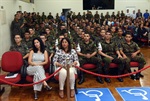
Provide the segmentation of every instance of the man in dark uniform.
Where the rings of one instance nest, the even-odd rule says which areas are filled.
[[[48,20],[53,20],[55,18],[51,15],[51,11],[48,16],[47,15]]]
[[[29,55],[29,51],[27,45],[26,44],[21,42],[22,40],[21,35],[20,34],[16,34],[14,37],[15,41],[15,43],[11,46],[9,50],[12,51],[17,51],[21,53],[23,57],[25,64],[27,64],[27,60]],[[11,72],[7,74],[7,76],[11,76],[15,74],[17,72]]]
[[[40,36],[40,37],[43,42],[45,46],[46,51],[47,50],[49,56],[50,62],[54,54],[54,47],[48,42],[50,41],[47,41],[45,34],[44,36],[44,31]]]
[[[19,15],[17,14],[15,14],[14,17],[14,19],[11,24],[11,40],[14,44],[15,43],[13,38],[14,38],[16,34],[20,34],[21,36],[21,28],[20,28],[22,24],[21,23],[19,19]]]
[[[46,18],[46,16],[44,12],[42,12],[42,15],[41,18],[43,22]]]
[[[106,32],[105,37],[105,41],[101,43],[102,48],[100,51],[100,48],[98,52],[102,57],[102,59],[104,63],[104,69],[103,69],[105,74],[108,75],[109,73],[109,66],[111,62],[118,64],[118,69],[117,73],[118,72],[117,74],[119,75],[123,73],[124,68],[123,63],[124,65],[124,59],[123,61],[122,57],[119,52],[119,48],[117,47],[116,43],[111,40],[112,36],[113,35],[109,32]],[[111,82],[109,78],[105,78],[105,81],[109,83]],[[122,78],[118,78],[118,81],[123,82],[123,79]]]
[[[103,25],[103,23],[105,19],[104,15],[102,14],[104,13],[101,13],[100,20],[100,25]]]
[[[113,41],[116,42],[116,43],[118,47],[119,49],[120,47],[122,42],[125,42],[125,38],[126,37],[122,36],[123,32],[121,28],[119,28],[118,31],[117,35],[113,37]]]
[[[126,41],[121,44],[121,46],[120,51],[123,56],[123,57],[126,61],[126,66],[124,67],[128,70],[129,74],[131,71],[130,67],[130,63],[131,61],[135,61],[139,63],[139,65],[138,70],[142,69],[146,63],[146,62],[142,55],[141,55],[139,46],[134,42],[132,40],[132,35],[130,33],[126,33],[125,39]],[[137,81],[140,77],[144,77],[143,76],[141,73],[137,73],[136,76]],[[133,75],[131,75],[131,79],[134,79]]]
[[[10,51],[19,51],[22,55],[24,60],[26,60],[27,59],[29,55],[29,51],[27,45],[21,42],[22,39],[20,35],[18,34],[16,34],[14,38],[15,40],[15,44],[14,44],[10,47]]]
[[[39,36],[39,33],[35,32],[35,29],[32,27],[30,27],[29,30],[31,40],[35,39],[34,38]]]
[[[32,41],[30,37],[30,34],[27,30],[24,35],[24,37],[22,41],[22,43],[25,43],[28,47],[29,51],[32,47]]]
[[[80,67],[81,65],[81,68],[84,64],[89,63],[95,64],[97,67],[97,71],[99,74],[103,72],[102,71],[101,61],[97,56],[96,58],[97,52],[97,48],[95,44],[91,39],[90,41],[90,35],[87,33],[85,33],[84,36],[84,40],[80,45],[80,50],[78,51],[77,52],[79,56]],[[82,84],[84,81],[84,76],[82,71],[80,71],[80,82],[79,80],[78,84]],[[102,77],[97,77],[97,79],[96,79],[99,83],[103,83],[102,79],[100,78]]]
[[[45,30],[46,34],[47,41],[53,46],[55,45],[56,35],[55,35],[51,32],[50,28],[47,27]]]
[[[94,19],[96,23],[99,23],[100,17],[100,15],[99,15],[97,10],[95,16],[94,14]]]

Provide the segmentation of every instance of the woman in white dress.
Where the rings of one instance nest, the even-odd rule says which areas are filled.
[[[39,38],[34,38],[32,42],[32,48],[33,48],[30,52],[28,60],[29,67],[28,65],[27,70],[27,74],[29,75],[33,75],[33,82],[37,82],[42,80],[46,78],[45,74],[45,70],[44,70],[43,66],[48,63],[48,55],[47,51],[46,51],[43,43],[41,39]],[[38,99],[37,92],[37,91],[41,91],[43,84],[44,86],[44,88],[48,90],[50,90],[53,88],[49,86],[48,85],[46,81],[44,81],[38,84],[33,85],[34,91],[34,98],[37,99]]]

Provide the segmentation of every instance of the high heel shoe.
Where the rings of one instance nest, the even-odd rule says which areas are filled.
[[[38,98],[38,97],[37,93],[34,93],[34,99],[37,100]]]
[[[49,91],[53,88],[48,85],[46,85],[45,88],[45,89]]]

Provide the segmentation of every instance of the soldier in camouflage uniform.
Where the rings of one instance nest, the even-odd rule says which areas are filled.
[[[29,51],[27,45],[21,42],[22,39],[20,35],[18,34],[16,34],[14,38],[15,40],[15,44],[14,44],[10,47],[10,51],[17,51],[21,53],[23,57],[24,60],[28,60],[27,59],[29,55],[29,53],[28,55]]]
[[[24,35],[24,37],[22,41],[22,43],[25,43],[28,47],[29,51],[32,47],[32,41],[30,37],[30,35],[28,31],[26,31]]]
[[[55,51],[59,49],[60,48],[60,44],[61,40],[65,37],[63,36],[65,35],[61,34],[57,37],[59,38],[55,40]]]
[[[94,14],[94,19],[96,23],[99,23],[100,15],[99,16],[98,12],[97,10],[95,16]]]
[[[55,45],[56,36],[51,32],[50,28],[47,27],[45,30],[46,34],[47,41],[53,46]]]
[[[39,25],[42,21],[42,19],[38,11],[36,17],[36,21]]]
[[[125,38],[126,42],[123,42],[121,45],[120,51],[123,57],[126,61],[126,66],[124,67],[128,70],[129,74],[131,71],[130,67],[130,63],[131,61],[135,61],[139,63],[138,70],[142,69],[146,63],[145,60],[142,55],[141,55],[139,46],[134,42],[132,40],[132,35],[130,33],[126,33],[126,34]],[[136,74],[136,79],[140,79],[138,78],[143,77],[143,75],[139,73]],[[135,79],[134,78],[131,74],[131,79]]]
[[[43,34],[41,34],[40,37],[44,44],[46,50],[47,50],[49,56],[50,62],[54,54],[54,49],[52,45],[47,41],[45,40],[47,40],[45,35]]]
[[[41,18],[43,22],[46,18],[46,16],[44,12],[42,12],[42,15]]]
[[[83,12],[82,17],[83,20],[87,19],[86,18],[86,14],[87,13]]]
[[[122,9],[121,13],[121,17],[124,18],[125,16],[125,14]]]
[[[116,17],[115,12],[112,12],[111,18],[115,19]]]
[[[97,67],[97,71],[99,74],[103,72],[102,71],[101,61],[97,56],[96,58],[97,52],[97,48],[95,44],[91,39],[90,41],[90,35],[87,33],[85,33],[84,36],[84,40],[80,45],[80,50],[77,51],[77,52],[79,56],[79,60],[81,68],[82,68],[83,65],[87,63],[91,63],[96,65]],[[80,71],[80,82],[79,80],[78,84],[82,84],[84,82],[84,78],[83,73],[84,72]],[[99,83],[103,83],[102,79],[100,78],[102,77],[97,77],[97,79],[96,79]]]
[[[105,41],[101,43],[102,48],[101,50],[99,49],[98,53],[102,56],[103,64],[104,62],[104,67],[103,69],[105,74],[108,75],[109,73],[109,66],[111,62],[118,64],[118,72],[117,74],[119,75],[123,73],[124,67],[123,65],[124,61],[122,58],[122,57],[119,52],[119,48],[117,47],[116,43],[111,40],[112,36],[113,35],[109,32],[106,32],[105,37]],[[105,78],[105,81],[109,83],[111,82],[109,78]],[[118,78],[118,81],[123,82],[123,79],[122,78]]]
[[[113,37],[117,36],[116,29],[116,27],[114,26],[111,27],[111,31],[112,37]]]
[[[86,18],[87,19],[89,20],[87,21],[92,21],[93,20],[93,16],[91,11],[87,11]]]
[[[125,42],[125,38],[126,37],[122,36],[123,32],[121,28],[118,29],[118,34],[115,36],[114,36],[112,40],[115,42],[116,42],[116,43],[119,49],[121,47],[121,43],[124,42]]]
[[[39,37],[39,33],[36,33],[34,28],[32,27],[30,27],[29,30],[31,40],[32,40],[36,37]]]
[[[101,13],[100,20],[100,25],[103,25],[103,23],[105,19],[104,15],[102,14],[104,13]]]
[[[19,19],[19,15],[17,14],[15,14],[14,19],[11,24],[11,40],[14,44],[14,39],[13,39],[16,34],[20,34],[21,36],[21,28],[20,28],[22,24],[20,20]]]
[[[109,12],[106,12],[105,19],[111,18],[110,17]]]
[[[101,42],[105,41],[105,36],[106,30],[105,29],[101,29],[99,33],[98,37],[96,37],[96,44],[97,42]]]

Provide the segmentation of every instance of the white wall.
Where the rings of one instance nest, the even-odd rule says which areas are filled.
[[[2,55],[5,51],[9,50],[10,44],[11,46],[10,37],[10,26],[12,21],[14,17],[14,14],[17,13],[15,12],[19,10],[19,6],[22,6],[22,11],[26,10],[27,11],[33,11],[33,8],[35,8],[33,4],[26,3],[18,0],[0,0],[0,8],[1,12],[2,10],[4,11],[6,15],[4,19],[6,19],[6,23],[4,24],[1,23],[2,22],[4,21],[1,21],[2,19],[2,14],[0,18],[0,60]],[[1,9],[1,6],[3,6],[3,9]]]
[[[41,13],[44,12],[45,12],[47,16],[49,12],[52,12],[52,15],[55,15],[58,11],[58,13],[62,12],[62,8],[71,8],[72,11],[76,12],[76,13],[80,11],[80,12],[84,12],[83,7],[83,0],[35,0],[36,10],[37,11]],[[115,9],[113,10],[99,10],[99,13],[103,12],[105,15],[105,12],[109,11],[110,12],[114,11],[116,12],[122,10],[124,10],[124,12],[126,11],[126,7],[135,7],[136,12],[138,10],[136,9],[141,9],[142,12],[145,12],[145,9],[149,9],[150,12],[150,0],[115,0]],[[95,10],[92,10],[93,14],[95,13]]]
[[[6,14],[5,20],[6,18],[6,24],[1,24],[1,16],[0,19],[0,58],[3,53],[9,49],[11,43],[10,40],[10,25],[14,17],[14,14],[19,10],[19,6],[21,6],[23,12],[24,11],[32,12],[34,7],[34,10],[40,12],[40,13],[45,12],[47,16],[49,12],[53,12],[51,13],[55,16],[56,13],[58,12],[58,13],[62,12],[62,8],[71,8],[71,10],[77,13],[78,12],[84,12],[82,5],[83,6],[82,0],[35,0],[35,4],[32,4],[24,2],[17,0],[0,0],[0,7],[2,6],[4,7],[3,11],[4,10]],[[124,12],[126,11],[126,7],[135,7],[136,12],[138,10],[136,9],[141,9],[142,12],[144,12],[146,8],[147,9],[150,11],[150,0],[115,0],[115,9],[113,10],[109,10],[110,14],[113,11],[118,12],[116,11],[124,10]],[[99,13],[103,12],[105,14],[106,11],[107,13],[107,10],[99,10]],[[93,14],[95,13],[95,10],[92,10]],[[0,9],[1,11],[1,7]]]

